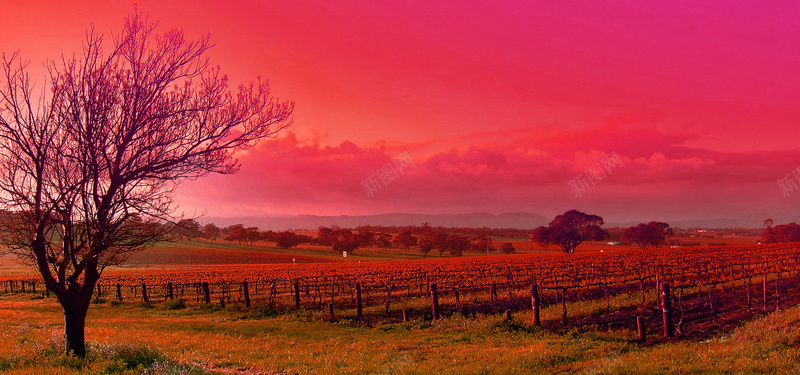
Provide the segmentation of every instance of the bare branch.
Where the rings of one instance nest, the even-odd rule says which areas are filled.
[[[175,189],[183,180],[200,178],[210,173],[235,173],[240,168],[233,152],[252,147],[260,140],[272,136],[291,124],[294,103],[277,101],[270,94],[268,83],[260,79],[231,93],[226,76],[216,67],[210,66],[206,54],[212,46],[208,36],[190,42],[179,29],[156,34],[157,24],[137,11],[126,19],[121,33],[112,35],[110,46],[92,27],[87,31],[81,54],[48,63],[49,80],[43,93],[37,98],[26,70],[28,63],[20,61],[18,53],[2,56],[0,96],[0,198],[2,242],[11,251],[38,268],[47,287],[58,295],[65,311],[87,305],[95,284],[106,267],[122,263],[129,254],[163,239],[172,226],[163,225],[174,220],[172,203]]]

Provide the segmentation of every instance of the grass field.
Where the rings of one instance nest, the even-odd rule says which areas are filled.
[[[89,311],[86,334],[90,349],[86,360],[63,356],[63,318],[57,301],[30,294],[0,294],[0,372],[15,374],[87,374],[110,373],[143,374],[366,374],[520,374],[741,373],[800,374],[800,307],[792,307],[695,338],[665,339],[650,331],[646,343],[638,343],[635,328],[615,326],[577,327],[558,323],[559,307],[555,304],[541,312],[548,323],[542,328],[531,325],[529,313],[517,312],[510,321],[497,312],[450,315],[435,322],[418,315],[408,322],[391,319],[355,320],[352,310],[337,311],[338,320],[330,321],[322,310],[269,309],[263,304],[246,309],[234,302],[226,306],[156,302],[151,304],[97,300]],[[351,262],[421,258],[418,252],[362,250],[345,258],[329,249],[317,247],[283,250],[264,244],[249,246],[220,242],[166,243],[136,255],[130,260],[133,268],[180,268],[226,264],[314,262]],[[603,301],[575,302],[569,304],[570,316],[590,315],[603,309]],[[0,274],[7,276],[32,272],[5,256],[0,259]],[[637,307],[638,293],[615,295],[612,303],[616,308]],[[520,252],[558,252],[556,248],[544,249],[534,245],[529,248],[517,247]],[[616,247],[590,244],[581,251],[613,251]],[[409,308],[415,311],[425,310],[425,300],[412,301]],[[381,314],[381,306],[374,306],[366,313],[373,317]],[[407,306],[392,306],[395,312]]]
[[[245,311],[238,306],[180,308],[169,304],[141,305],[98,303],[90,309],[86,334],[91,347],[86,361],[63,356],[62,319],[56,301],[23,295],[2,295],[0,299],[0,370],[12,374],[141,373],[147,367],[152,373],[175,374],[235,373],[242,374],[348,373],[407,374],[494,374],[567,373],[591,374],[660,373],[799,373],[800,347],[800,308],[795,307],[753,321],[709,339],[698,341],[665,341],[653,334],[648,343],[638,344],[631,330],[586,331],[541,329],[529,324],[527,315],[520,314],[509,322],[499,315],[455,316],[435,321],[418,319],[403,323],[360,324],[352,320],[327,321],[316,311],[273,311],[257,308]]]

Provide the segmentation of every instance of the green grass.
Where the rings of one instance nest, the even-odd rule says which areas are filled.
[[[248,310],[237,304],[207,307],[191,305],[175,310],[166,304],[155,304],[150,307],[131,304],[113,305],[109,303],[91,306],[87,325],[88,357],[82,360],[62,355],[63,345],[60,309],[53,299],[32,299],[28,296],[0,295],[0,370],[10,373],[148,373],[179,374],[266,372],[285,373],[495,374],[566,373],[592,374],[663,373],[800,373],[800,308],[791,308],[753,321],[700,342],[659,339],[653,332],[650,342],[643,344],[635,343],[635,332],[629,330],[581,331],[574,329],[553,329],[554,322],[544,329],[530,325],[527,314],[517,313],[510,322],[498,314],[466,316],[458,314],[435,321],[424,320],[419,316],[408,322],[389,322],[378,320],[362,323],[352,320],[352,310],[337,311],[341,319],[334,322],[326,321],[324,312],[313,310],[269,309],[257,306]],[[636,300],[635,295],[618,297],[615,304],[626,305]],[[597,306],[567,306],[572,312],[589,312]]]

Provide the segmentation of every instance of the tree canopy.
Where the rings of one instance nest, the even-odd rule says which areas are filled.
[[[666,239],[674,235],[672,228],[669,227],[669,224],[661,222],[652,221],[646,224],[642,223],[628,228],[622,233],[622,241],[629,241],[638,245],[641,249],[645,249],[651,246],[658,247],[666,241]]]
[[[764,221],[766,228],[761,236],[761,243],[777,243],[800,242],[800,225],[793,222],[790,223],[777,225],[773,227],[773,223],[772,218]]]
[[[547,227],[542,226],[534,230],[532,236],[532,240],[545,246],[551,244],[555,244],[562,248],[565,253],[570,254],[574,252],[578,245],[587,240],[593,240],[597,241],[605,239],[609,236],[607,232],[600,227],[604,224],[602,217],[595,215],[584,213],[573,209],[555,217]]]
[[[395,247],[404,249],[407,253],[409,251],[410,247],[418,245],[418,238],[413,235],[410,230],[402,230],[392,241],[392,243]]]

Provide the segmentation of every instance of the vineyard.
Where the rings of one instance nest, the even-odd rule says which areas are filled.
[[[796,279],[800,278],[800,247],[789,245],[755,245],[732,247],[662,248],[645,250],[563,255],[526,255],[452,258],[386,262],[277,265],[224,265],[162,270],[132,270],[105,274],[96,290],[96,298],[121,302],[161,302],[173,299],[201,305],[238,304],[244,307],[262,306],[274,309],[317,309],[325,318],[397,321],[417,317],[434,318],[456,314],[488,313],[525,314],[545,326],[636,327],[637,317],[644,322],[646,331],[661,331],[661,314],[669,308],[669,324],[680,335],[697,336],[714,327],[737,321],[760,311],[770,311],[800,302]],[[46,293],[36,279],[16,277],[2,280],[5,292]],[[658,288],[667,286],[666,309]]]

